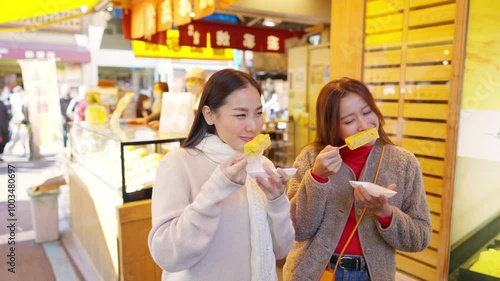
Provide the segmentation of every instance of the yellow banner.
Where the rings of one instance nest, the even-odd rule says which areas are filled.
[[[60,1],[22,0],[24,1],[2,1],[0,12],[0,24],[8,22],[41,16],[49,15],[61,12],[81,8],[84,4],[89,9],[95,5],[100,0],[92,0],[70,1]]]
[[[225,49],[203,48],[184,46],[179,45],[179,30],[167,30],[167,45],[163,45],[148,43],[143,41],[133,40],[132,43],[132,48],[136,57],[172,58],[181,59],[194,59],[217,60],[233,60],[233,49]],[[209,37],[206,42],[210,42]]]

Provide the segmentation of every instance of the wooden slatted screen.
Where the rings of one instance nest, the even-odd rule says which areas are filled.
[[[444,210],[442,205],[444,166],[446,147],[448,109],[448,100],[450,96],[450,82],[452,75],[453,42],[456,7],[455,1],[435,0],[368,0],[366,4],[364,65],[363,79],[370,87],[386,119],[386,130],[394,142],[414,153],[421,163],[433,229],[432,239],[429,247],[422,252],[416,253],[397,252],[396,264],[398,271],[416,280],[436,280],[439,263],[438,252],[450,250],[440,246],[441,214],[452,210]]]

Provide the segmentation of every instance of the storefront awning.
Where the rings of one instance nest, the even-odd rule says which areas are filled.
[[[76,46],[56,45],[52,44],[32,43],[10,42],[0,41],[0,59],[38,59],[53,58],[65,62],[71,62],[86,63],[90,62],[91,58],[89,50],[85,48]]]
[[[73,0],[61,1],[51,1],[29,0],[23,0],[21,1],[1,1],[3,2],[0,6],[0,24],[6,23],[19,20],[48,15],[80,8],[85,5],[89,9],[99,2],[99,0],[81,0],[77,1]]]

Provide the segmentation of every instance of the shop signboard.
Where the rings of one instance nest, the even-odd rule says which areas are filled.
[[[133,5],[131,16],[131,34],[132,38],[149,37],[153,36],[157,31],[157,8],[155,0],[144,0],[142,1],[136,1]]]
[[[31,126],[33,141],[35,145],[47,145],[54,144],[57,139],[61,139],[61,132],[62,124],[60,112],[59,97],[57,82],[55,59],[32,59],[28,60],[18,60],[21,67],[24,89],[27,95],[27,107],[29,114],[29,121]]]
[[[258,52],[270,52],[285,53],[285,40],[292,37],[301,37],[304,33],[300,31],[294,32],[285,30],[266,28],[261,28],[216,22],[202,21],[191,21],[191,23],[179,27],[179,44],[183,46],[206,47],[209,41],[212,48],[229,48],[243,50],[248,50]],[[206,38],[209,34],[210,39]]]
[[[124,10],[123,24],[125,29],[130,31],[130,38],[126,39],[139,39],[143,37],[150,38],[157,33],[171,29],[173,25],[178,26],[190,23],[192,18],[199,19],[212,14],[215,12],[215,0],[144,0],[133,2],[131,9]],[[230,6],[235,0],[230,1],[223,1],[225,6]]]
[[[0,41],[0,59],[54,59],[66,62],[88,63],[91,59],[89,50],[85,48],[74,46],[68,46],[51,44],[35,43],[16,42]]]
[[[189,23],[191,20],[190,14],[192,10],[191,4],[191,0],[173,0],[173,17],[174,25],[178,26],[181,25]]]
[[[193,7],[194,15],[195,13],[194,19],[200,19],[206,16],[208,16],[214,13],[215,11],[215,0],[193,0]]]
[[[171,7],[172,5],[171,0],[163,0],[158,4],[158,8],[157,25],[157,31],[164,31],[172,28],[173,20],[173,16]]]
[[[70,1],[66,0],[60,1],[51,1],[29,0],[24,0],[22,1],[2,1],[0,12],[0,24],[47,15],[52,15],[58,13],[76,9],[81,9],[82,5],[88,8],[95,6],[100,0],[90,0]]]
[[[132,48],[135,56],[138,57],[171,58],[180,59],[193,59],[216,60],[233,60],[233,49],[221,49],[207,48],[184,46],[179,45],[179,30],[167,30],[167,36],[166,45],[150,43],[137,40],[132,40]]]

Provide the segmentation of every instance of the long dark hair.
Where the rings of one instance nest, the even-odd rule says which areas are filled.
[[[344,77],[340,79],[331,81],[322,88],[319,94],[316,105],[316,122],[317,132],[314,144],[317,149],[322,150],[326,145],[339,146],[344,144],[344,140],[341,139],[339,130],[340,122],[340,103],[342,98],[351,93],[359,96],[368,104],[371,109],[377,116],[379,120],[379,127],[378,131],[381,141],[386,144],[393,144],[389,138],[383,127],[385,123],[382,113],[376,104],[373,96],[365,84],[360,81],[350,78]]]
[[[203,90],[193,124],[189,134],[185,141],[182,143],[181,147],[195,147],[205,137],[207,133],[215,134],[215,125],[208,125],[202,113],[202,110],[205,105],[209,107],[211,111],[216,111],[223,105],[224,105],[228,96],[235,91],[250,86],[258,90],[259,94],[262,95],[262,90],[260,86],[249,74],[233,69],[223,69],[213,74],[207,82]]]
[[[144,102],[152,99],[146,95],[142,94],[141,93],[138,97],[136,105],[136,117],[148,117],[143,114],[145,111],[147,115],[151,114],[151,109],[149,108],[145,108],[143,105]]]
[[[158,86],[158,88],[163,92],[161,93],[165,92],[169,92],[169,87],[168,83],[159,81],[155,83],[154,87]]]

